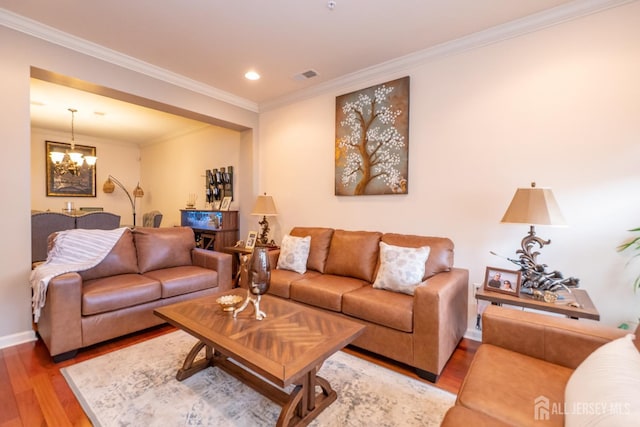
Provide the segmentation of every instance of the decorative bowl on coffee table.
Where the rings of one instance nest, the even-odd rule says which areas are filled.
[[[216,299],[216,301],[224,312],[231,312],[235,310],[242,302],[244,298],[239,295],[225,295]]]

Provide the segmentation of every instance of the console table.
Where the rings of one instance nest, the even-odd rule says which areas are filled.
[[[217,211],[211,210],[181,209],[181,226],[187,226],[193,229],[199,247],[222,252],[224,247],[234,246],[239,238],[238,217],[238,211]]]
[[[522,294],[518,297],[501,293],[488,291],[481,288],[476,291],[476,299],[481,300],[488,301],[495,305],[501,305],[503,304],[562,314],[568,317],[577,319],[582,318],[596,320],[600,320],[600,316],[589,296],[586,290],[582,289],[572,289],[570,293],[566,291],[558,291],[557,293],[562,299],[559,298],[555,303],[549,303],[535,299],[531,296],[526,294]],[[578,308],[568,304],[574,302],[580,306]]]

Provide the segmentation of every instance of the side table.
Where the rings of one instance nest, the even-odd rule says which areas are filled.
[[[241,275],[242,270],[245,264],[248,255],[252,254],[252,249],[248,249],[243,247],[231,246],[233,247],[224,247],[222,250],[223,252],[231,254],[234,258],[233,262],[234,280],[233,287],[238,287]]]
[[[481,300],[488,301],[495,305],[500,305],[504,304],[561,314],[571,318],[577,319],[582,318],[596,320],[600,321],[600,315],[590,298],[586,290],[582,289],[572,289],[571,292],[563,291],[558,291],[559,299],[554,303],[549,303],[535,299],[531,296],[526,294],[522,294],[518,297],[501,293],[488,291],[483,289],[476,290],[476,299]],[[578,307],[569,304],[574,302]]]

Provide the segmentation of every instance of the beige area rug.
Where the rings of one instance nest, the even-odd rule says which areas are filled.
[[[255,391],[219,369],[210,367],[181,382],[175,379],[176,372],[196,340],[182,331],[177,331],[101,356],[61,369],[63,374],[94,426],[275,426],[281,408]],[[455,395],[432,386],[342,352],[338,352],[326,361],[318,374],[329,381],[338,394],[338,399],[326,409],[312,422],[310,426],[438,426],[448,408],[454,404]]]

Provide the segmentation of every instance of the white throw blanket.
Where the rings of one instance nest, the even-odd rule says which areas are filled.
[[[38,322],[41,310],[45,304],[47,288],[50,280],[54,277],[67,273],[87,270],[99,264],[112,249],[127,228],[126,227],[111,230],[85,229],[74,229],[61,231],[56,235],[53,247],[48,256],[46,262],[35,268],[31,273],[30,282],[32,290],[32,305],[34,317],[34,322]]]

